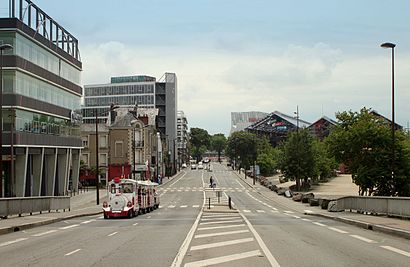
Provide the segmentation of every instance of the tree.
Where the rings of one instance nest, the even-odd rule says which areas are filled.
[[[313,180],[320,179],[318,180],[322,180],[328,178],[329,178],[334,174],[334,170],[338,167],[338,165],[334,157],[331,156],[327,150],[327,148],[326,144],[318,139],[314,139],[312,145],[313,145],[314,163],[314,171]]]
[[[409,150],[406,146],[406,137],[401,132],[397,132],[395,143],[395,157],[394,166],[395,173],[392,177],[392,142],[390,125],[383,120],[370,113],[370,109],[363,108],[358,112],[340,112],[336,116],[340,123],[326,140],[328,148],[339,162],[345,163],[352,174],[353,182],[359,186],[359,194],[363,195],[366,193],[370,195],[409,195],[409,179],[410,175],[409,158]]]
[[[231,159],[235,159],[236,162],[240,161],[239,162],[240,167],[248,168],[252,165],[254,160],[256,160],[257,153],[256,144],[257,138],[254,134],[243,131],[238,131],[240,132],[235,132],[228,138],[227,142],[226,153]]]
[[[288,178],[296,180],[296,186],[298,190],[301,188],[300,183],[300,179],[303,178],[306,184],[308,177],[312,177],[314,170],[314,155],[313,151],[312,138],[308,130],[304,129],[297,132],[292,132],[281,148],[282,150],[282,154],[279,165],[284,175]]]
[[[202,158],[203,152],[204,154],[209,147],[210,149],[210,136],[206,130],[199,128],[191,128],[190,135],[191,155],[193,155],[198,161]]]
[[[216,134],[211,137],[211,146],[212,150],[214,150],[218,152],[218,160],[220,163],[220,158],[221,152],[225,149],[227,141],[227,140],[224,134],[220,133],[218,134]]]
[[[276,171],[278,168],[278,160],[280,152],[279,149],[275,148],[272,147],[267,138],[261,138],[257,140],[257,164],[259,165],[261,174],[265,176],[269,176],[276,173]]]

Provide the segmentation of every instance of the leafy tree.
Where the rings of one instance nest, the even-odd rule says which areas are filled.
[[[328,178],[329,178],[333,175],[334,171],[338,166],[338,165],[334,157],[331,156],[327,150],[326,144],[318,139],[314,139],[312,145],[313,145],[314,163],[314,174],[312,178],[315,180],[318,178],[321,180]]]
[[[218,161],[220,161],[220,157],[221,153],[225,148],[226,146],[227,140],[224,134],[220,133],[218,134],[216,134],[211,137],[211,148],[216,151],[218,152]]]
[[[265,176],[269,176],[276,173],[276,171],[278,168],[278,160],[280,152],[280,150],[272,147],[267,138],[261,138],[257,140],[257,164],[259,165],[261,174]]]
[[[359,186],[361,196],[366,193],[370,195],[409,195],[409,179],[410,175],[409,156],[409,150],[406,146],[406,138],[402,133],[397,132],[395,143],[395,170],[394,177],[392,177],[392,154],[391,149],[392,145],[391,130],[390,126],[383,120],[370,113],[370,109],[363,108],[358,112],[340,112],[336,116],[340,123],[326,140],[329,149],[338,161],[345,163],[352,174],[353,182]]]
[[[310,134],[307,129],[296,132],[292,132],[281,148],[282,150],[282,155],[279,162],[280,168],[285,176],[288,178],[296,180],[296,186],[298,190],[301,188],[300,179],[303,178],[306,184],[308,177],[312,177],[314,170],[314,154],[312,142],[312,138]]]
[[[238,131],[240,132],[235,132],[229,137],[227,141],[226,154],[232,159],[234,159],[240,162],[240,167],[249,168],[250,165],[253,165],[253,161],[256,160],[257,152],[256,146],[257,138],[254,134],[243,131]]]
[[[190,143],[191,155],[193,155],[198,161],[202,158],[203,152],[204,154],[209,147],[210,149],[210,140],[211,140],[210,136],[206,130],[199,128],[191,128],[190,135]]]

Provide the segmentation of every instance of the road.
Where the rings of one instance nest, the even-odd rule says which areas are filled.
[[[410,242],[407,240],[359,228],[334,221],[305,215],[290,205],[284,205],[282,201],[264,199],[260,194],[241,181],[234,172],[219,164],[213,162],[213,172],[198,170],[186,170],[178,177],[161,188],[161,205],[159,209],[132,219],[116,219],[104,220],[101,215],[74,219],[32,229],[0,236],[0,266],[171,266],[247,266],[251,265],[258,266],[407,266],[410,261]],[[221,201],[226,201],[229,194],[239,212],[235,213],[223,213],[203,212],[204,196],[203,188],[208,186],[210,174],[216,179],[217,186],[223,188],[225,192]]]

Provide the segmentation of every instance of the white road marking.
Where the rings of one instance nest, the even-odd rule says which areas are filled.
[[[226,220],[228,221],[224,221],[210,222],[203,222],[198,225],[201,225],[216,224],[228,223],[241,222],[243,221],[241,220]]]
[[[138,223],[134,223],[133,226],[139,225],[138,224]]]
[[[48,231],[40,233],[33,235],[31,236],[35,237],[38,237],[52,233],[57,232],[57,230],[52,230]]]
[[[252,232],[256,239],[259,245],[262,249],[266,257],[270,263],[272,267],[280,267],[279,263],[276,260],[269,250],[266,245],[261,238],[247,218],[242,214],[240,213],[241,217],[242,216],[250,230]]]
[[[23,241],[29,239],[27,238],[20,238],[15,240],[2,243],[0,243],[0,247],[6,246],[12,244]]]
[[[257,210],[258,213],[265,213],[265,211],[263,210]]]
[[[222,217],[236,217],[239,215],[235,214],[225,214],[217,213],[219,214],[203,215],[202,218],[207,218]]]
[[[147,219],[149,219],[153,216],[148,216]]]
[[[381,247],[388,250],[398,253],[405,256],[410,257],[410,253],[396,248],[389,246],[379,246]]]
[[[275,210],[270,211],[273,213],[279,213],[279,211]]]
[[[254,250],[256,251],[252,251],[225,256],[203,260],[187,263],[183,266],[186,267],[198,267],[219,264],[236,260],[252,257],[261,255],[260,251],[258,250]]]
[[[241,210],[246,213],[252,212],[249,210]]]
[[[311,222],[311,220],[306,218],[304,218],[301,220]]]
[[[178,192],[182,192],[182,190],[177,190]]]
[[[313,213],[313,211],[309,210],[304,210],[305,213]]]
[[[369,243],[377,243],[376,241],[369,239],[366,238],[358,235],[349,235],[352,237],[363,241]]]
[[[75,224],[73,225],[72,225],[64,227],[59,228],[60,230],[64,230],[72,228],[79,226],[79,224]]]
[[[286,211],[285,209],[284,213],[294,214],[293,213],[295,212],[291,211]]]
[[[170,187],[174,185],[176,183],[186,175],[186,173],[184,173],[181,177],[171,184]]]
[[[302,218],[301,217],[294,215],[293,216],[294,218],[298,219]]]
[[[328,229],[338,232],[344,234],[349,233],[343,230],[341,230],[337,228],[332,227],[328,227]]]
[[[206,218],[202,218],[201,221],[207,221],[218,220],[216,221],[221,220],[234,219],[238,219],[242,217],[238,216],[235,216],[237,217],[222,217]]]
[[[325,226],[327,225],[317,222],[312,222],[312,223],[317,225],[320,226]]]
[[[200,207],[198,206],[200,205],[194,205],[191,207],[196,208]]]
[[[92,222],[96,220],[87,220],[89,221],[84,221],[80,223],[82,224],[87,224]]]
[[[199,228],[196,230],[200,231],[205,230],[222,229],[228,228],[241,227],[246,225],[244,224],[238,224],[236,225],[232,225],[222,226],[206,227]]]
[[[168,208],[175,208],[175,206],[173,205],[169,205]]]
[[[276,211],[278,210],[278,209],[274,207],[271,208]]]
[[[119,232],[114,232],[108,235],[109,237],[117,234]]]
[[[188,206],[186,205],[181,205],[180,208],[186,208]]]
[[[248,230],[238,230],[234,231],[222,232],[217,233],[203,234],[195,235],[194,238],[198,238],[211,237],[217,236],[230,235],[235,234],[246,233],[250,231]]]
[[[105,217],[103,216],[99,216],[98,219],[103,219]]]
[[[75,250],[70,252],[64,255],[67,256],[72,255],[73,254],[81,250],[82,249],[77,249]]]
[[[158,208],[162,208],[164,207],[160,205]]]
[[[244,239],[239,239],[227,241],[212,243],[203,245],[193,246],[192,246],[190,250],[193,251],[197,250],[204,249],[212,248],[225,246],[239,244],[243,243],[250,242],[254,241],[254,238],[242,238]]]

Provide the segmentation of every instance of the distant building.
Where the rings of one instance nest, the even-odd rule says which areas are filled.
[[[249,112],[231,112],[231,129],[230,134],[231,134],[238,131],[242,131],[249,126],[255,123],[264,118],[268,115],[268,113],[255,111],[251,111]]]
[[[323,116],[315,122],[313,123],[308,127],[312,134],[322,140],[326,137],[331,133],[331,128],[336,125],[337,125],[337,122],[325,116]]]
[[[271,113],[267,116],[261,120],[249,126],[244,130],[255,134],[259,136],[264,136],[268,138],[273,146],[279,145],[287,136],[290,132],[294,131],[298,128],[307,128],[310,124],[310,123],[301,119],[297,119],[296,117],[290,116],[280,112],[276,111]]]
[[[3,101],[2,105],[3,129],[2,149],[4,178],[0,179],[0,196],[17,197],[42,196],[58,196],[67,195],[69,189],[77,189],[79,172],[81,144],[80,131],[81,118],[80,113],[81,98],[83,93],[80,80],[82,66],[77,39],[35,4],[27,0],[19,1],[2,1],[2,9],[9,5],[9,17],[0,19],[0,43],[13,45],[13,49],[4,51],[3,64]]]
[[[392,121],[386,117],[377,112],[378,111],[372,110],[370,113],[379,118],[383,120],[386,124],[391,126],[392,125]],[[395,130],[403,130],[403,126],[400,125],[395,122]]]
[[[153,77],[144,75],[112,77],[110,83],[104,84],[84,85],[84,106],[82,107],[83,123],[95,123],[95,114],[98,113],[98,123],[105,123],[109,117],[108,111],[112,103],[120,107],[127,108],[134,108],[136,105],[139,108],[154,108],[158,109],[158,114],[156,118],[156,128],[160,133],[162,139],[175,140],[177,137],[177,78],[174,73],[165,73],[158,81]],[[171,157],[174,158],[174,151],[174,146],[170,147]],[[175,157],[178,161],[178,156],[176,153]],[[114,120],[114,116],[110,119]],[[110,113],[115,115],[115,112]]]
[[[179,161],[178,162],[178,166],[180,167],[182,163],[187,163],[189,159],[188,150],[187,152],[188,136],[188,121],[183,111],[178,111],[177,116],[177,152]]]

